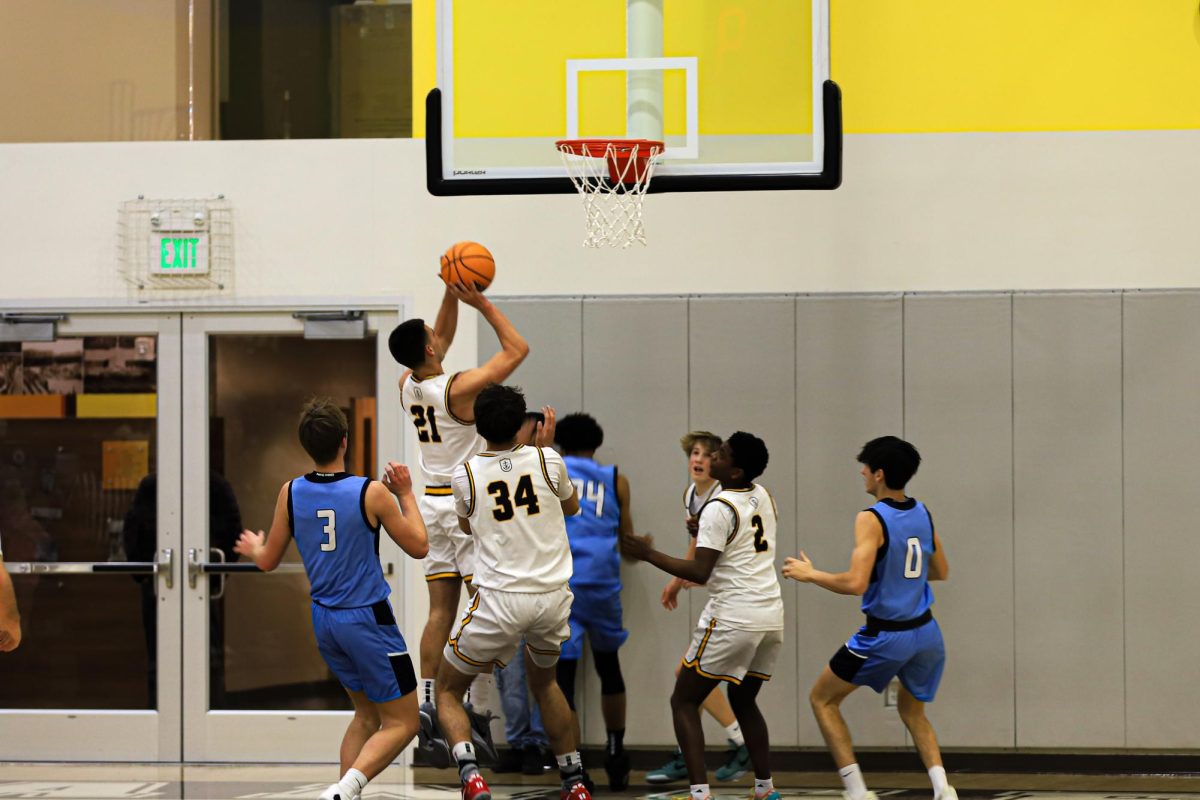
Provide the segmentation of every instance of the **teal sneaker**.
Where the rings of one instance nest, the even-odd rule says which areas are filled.
[[[664,766],[646,773],[645,781],[650,784],[663,784],[685,779],[687,775],[687,767],[681,752],[677,751],[671,760]]]
[[[774,789],[766,795],[761,798],[755,797],[755,800],[781,800],[781,796],[779,792]]]
[[[728,762],[716,770],[715,776],[718,781],[725,782],[734,781],[743,776],[750,770],[751,762],[748,750],[745,745],[731,749]]]

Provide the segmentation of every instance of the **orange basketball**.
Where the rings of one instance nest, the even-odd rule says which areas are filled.
[[[453,244],[441,257],[441,273],[444,280],[451,283],[473,281],[477,289],[482,291],[488,287],[494,279],[495,271],[494,257],[484,245],[472,241],[464,241]]]

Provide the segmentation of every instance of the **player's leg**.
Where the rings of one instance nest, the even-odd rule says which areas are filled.
[[[571,658],[565,657],[575,638],[575,629],[572,628],[572,639],[563,645],[563,650],[556,664],[556,681],[562,693],[570,711],[572,722],[573,739],[577,742],[581,742],[581,731],[575,706],[576,690],[576,683],[579,661],[579,657]]]
[[[702,675],[693,668],[683,668],[679,674],[670,700],[677,743],[685,760],[693,800],[704,800],[709,794],[705,756],[704,736],[700,714],[700,705],[718,683],[716,679]]]
[[[623,628],[623,614],[620,599],[620,591],[617,587],[589,599],[588,618],[588,635],[592,650],[595,667],[600,680],[602,714],[606,729],[605,767],[611,791],[624,791],[628,784],[630,768],[630,758],[623,745],[626,721],[626,689],[620,665],[619,648],[628,640],[628,631]]]
[[[940,630],[934,621],[920,628],[903,634],[916,640],[916,646],[920,648],[913,657],[898,673],[901,684],[898,705],[899,714],[910,734],[929,775],[936,800],[957,800],[957,792],[948,782],[936,733],[925,712],[925,704],[932,701],[936,695],[945,662],[945,653]]]
[[[339,752],[341,771],[343,775],[351,769],[367,741],[381,728],[381,718],[376,705],[368,700],[363,692],[345,689],[352,702],[354,714],[343,738]]]
[[[717,721],[725,730],[727,740],[730,746],[726,763],[717,769],[714,774],[718,781],[727,782],[739,779],[750,769],[752,763],[741,726],[736,717],[725,692],[719,685],[705,700],[701,708]]]
[[[672,758],[661,767],[646,772],[646,782],[650,784],[662,784],[684,779],[687,775],[687,767],[681,749],[677,747]],[[682,667],[682,661],[675,665],[674,674],[677,681]],[[710,695],[720,692],[719,684]]]
[[[755,799],[760,800],[770,799],[778,800],[778,795],[773,784],[769,761],[769,731],[766,721],[757,705],[756,698],[764,682],[761,678],[748,676],[739,684],[731,684],[728,690],[730,703],[744,733],[746,746],[754,770],[755,780]]]
[[[843,782],[848,800],[864,800],[869,794],[854,754],[851,735],[839,708],[844,699],[859,687],[835,675],[830,666],[826,666],[810,692],[810,703],[816,720]]]

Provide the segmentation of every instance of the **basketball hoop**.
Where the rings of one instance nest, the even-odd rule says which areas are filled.
[[[572,139],[556,141],[556,147],[560,152],[568,175],[583,199],[586,213],[586,234],[583,244],[589,247],[609,246],[627,248],[634,242],[646,244],[642,216],[642,202],[657,162],[663,152],[664,142],[644,139]]]

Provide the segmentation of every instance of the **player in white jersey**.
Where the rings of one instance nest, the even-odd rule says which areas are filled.
[[[429,536],[429,554],[424,562],[429,598],[429,615],[420,642],[420,683],[421,745],[435,766],[450,766],[449,751],[435,729],[435,680],[441,660],[441,653],[457,614],[463,581],[472,582],[473,542],[459,530],[449,483],[455,468],[480,449],[481,442],[475,429],[473,406],[476,396],[486,385],[506,380],[530,352],[527,343],[504,314],[473,286],[448,283],[434,327],[430,328],[420,319],[409,319],[395,328],[389,336],[389,349],[395,360],[409,368],[400,381],[403,407],[415,426],[425,487],[419,505]],[[456,332],[459,300],[476,309],[495,331],[502,349],[479,368],[447,374],[442,365]],[[480,718],[481,743],[490,740],[486,718]]]
[[[579,504],[562,458],[549,448],[523,446],[515,441],[526,414],[525,400],[519,389],[497,385],[488,387],[479,394],[473,407],[478,428],[489,448],[458,467],[452,480],[456,510],[463,530],[473,534],[476,544],[475,597],[445,647],[438,676],[439,718],[460,769],[463,800],[490,800],[490,791],[480,775],[468,717],[453,700],[465,690],[473,676],[522,656],[525,660],[529,687],[540,707],[543,723],[560,768],[562,800],[590,800],[575,740],[571,712],[555,678],[555,666],[570,631],[568,621],[572,599],[568,581],[572,573],[572,560],[564,516],[578,512]],[[554,428],[553,409],[547,409],[547,428]]]
[[[722,681],[729,683],[728,698],[739,723],[754,767],[756,800],[778,800],[769,769],[769,733],[755,699],[764,681],[769,679],[783,641],[783,603],[774,561],[777,512],[768,490],[753,482],[765,469],[769,454],[761,439],[741,431],[730,436],[712,455],[710,471],[723,490],[701,510],[694,558],[676,559],[653,549],[647,537],[626,539],[628,555],[644,560],[677,577],[709,588],[709,598],[678,676],[671,702],[678,742],[688,768],[692,800],[706,800],[710,794],[704,758],[704,739],[700,716],[700,705]]]

